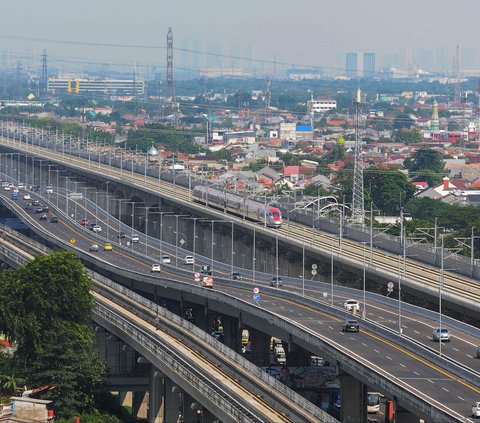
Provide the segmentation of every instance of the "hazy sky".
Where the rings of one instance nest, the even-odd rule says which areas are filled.
[[[305,0],[245,0],[241,1],[199,0],[85,0],[81,1],[57,0],[17,0],[3,5],[0,33],[0,52],[7,51],[7,62],[21,60],[24,66],[28,65],[27,49],[33,50],[34,66],[39,67],[41,50],[46,48],[50,57],[49,63],[55,62],[67,72],[75,62],[97,61],[129,65],[134,63],[165,66],[165,49],[124,48],[63,44],[47,41],[31,41],[36,38],[77,42],[165,46],[168,27],[173,27],[175,47],[260,59],[302,65],[323,66],[343,69],[345,65],[345,54],[350,51],[371,51],[377,53],[377,65],[411,62],[424,66],[452,66],[456,43],[460,45],[463,68],[480,67],[480,52],[476,27],[480,9],[480,0]],[[175,65],[180,67],[218,66],[220,59],[175,51]],[[229,58],[222,58],[222,66],[242,66],[239,62]],[[270,72],[273,64],[255,63],[256,70]],[[19,40],[14,37],[24,37],[32,40]]]

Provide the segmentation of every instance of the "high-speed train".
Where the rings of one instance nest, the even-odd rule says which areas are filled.
[[[244,216],[249,219],[258,221],[264,223],[269,227],[279,228],[283,222],[281,211],[275,207],[265,206],[264,204],[230,193],[217,190],[206,186],[200,185],[193,188],[193,197],[197,202],[223,210],[225,210],[235,215]]]

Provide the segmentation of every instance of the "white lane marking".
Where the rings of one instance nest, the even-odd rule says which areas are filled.
[[[454,347],[452,347],[452,349],[458,352],[460,351],[460,350]]]
[[[465,401],[465,399],[459,396],[456,397],[462,401]]]
[[[375,348],[374,351],[375,352],[379,354],[381,352],[377,350]]]
[[[303,314],[302,313],[298,313],[299,316],[303,316]]]
[[[472,358],[473,358],[473,356],[469,354],[467,354],[467,357]]]
[[[447,392],[451,392],[449,390],[444,387],[442,387],[443,390]]]
[[[367,344],[363,342],[362,341],[362,345],[366,347],[367,347]]]
[[[312,319],[314,318],[309,316],[308,319],[310,320],[314,320]],[[320,321],[320,323],[321,323],[321,322]]]
[[[386,356],[387,359],[392,360],[392,358],[388,356]]]
[[[417,334],[420,334],[420,332],[416,330],[413,331]]]
[[[407,326],[402,324],[402,327],[406,329],[409,328]]]
[[[426,379],[431,383],[434,384],[435,382],[430,379]]]
[[[418,376],[421,374],[415,371],[412,372]]]
[[[404,365],[405,364],[400,363],[399,364],[399,365],[405,368],[407,367]]]
[[[379,319],[385,320],[385,318],[381,316],[377,316],[379,317]]]

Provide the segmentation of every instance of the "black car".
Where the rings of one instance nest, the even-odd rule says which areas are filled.
[[[212,275],[212,271],[210,266],[208,265],[202,265],[201,270],[201,274],[206,275]]]
[[[117,236],[118,239],[122,239],[126,237],[126,234],[123,232],[119,232]]]
[[[44,211],[42,212],[48,213],[49,211],[49,207],[47,206],[43,206],[42,210]]]
[[[37,214],[43,213],[44,212],[43,207],[37,207],[35,211]]]
[[[346,319],[342,325],[342,331],[345,332],[359,332],[359,324],[357,320],[350,319]]]
[[[50,222],[53,223],[58,223],[59,221],[58,217],[57,216],[53,216],[50,218]]]
[[[32,202],[33,206],[39,206],[40,204],[39,200],[33,200]]]
[[[32,203],[28,203],[25,207],[26,210],[31,210],[33,209],[33,205]]]
[[[241,273],[237,272],[233,272],[231,276],[231,279],[234,280],[242,280],[242,276]]]
[[[47,215],[46,214],[42,214],[39,218],[39,220],[44,221],[48,220],[47,219]]]

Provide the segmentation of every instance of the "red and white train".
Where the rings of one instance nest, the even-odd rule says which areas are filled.
[[[197,202],[223,210],[233,214],[264,223],[269,227],[280,228],[283,222],[281,211],[275,207],[265,206],[264,204],[230,193],[217,190],[207,186],[200,185],[193,188],[193,197]]]

